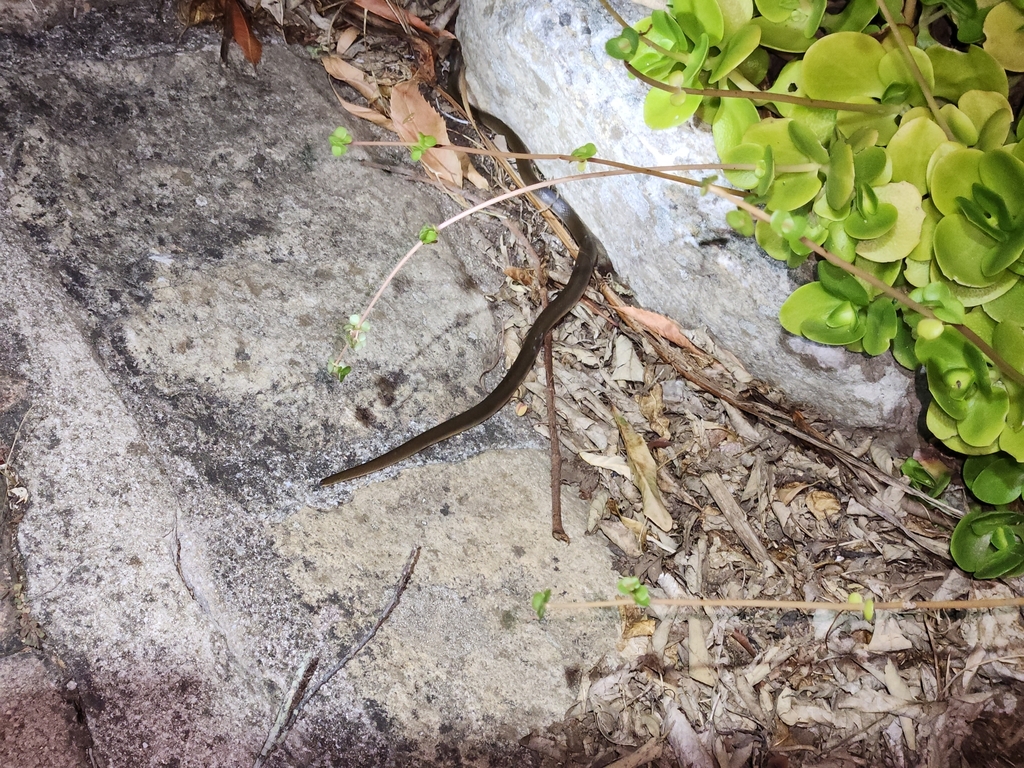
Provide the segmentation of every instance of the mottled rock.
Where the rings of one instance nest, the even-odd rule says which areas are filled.
[[[571,549],[550,539],[546,453],[525,423],[507,414],[411,462],[418,466],[324,492],[314,484],[321,475],[378,451],[474,402],[486,388],[477,381],[499,349],[501,324],[484,294],[500,284],[483,235],[472,226],[458,227],[418,257],[378,305],[370,345],[351,360],[357,368],[342,387],[325,370],[344,323],[416,238],[421,226],[452,214],[454,204],[432,190],[359,163],[332,159],[326,137],[344,119],[320,68],[303,53],[268,43],[258,72],[244,62],[218,63],[219,36],[202,30],[180,31],[143,8],[88,15],[73,25],[31,38],[0,38],[0,238],[0,340],[5,398],[25,413],[16,465],[30,495],[16,534],[26,573],[26,605],[45,630],[44,650],[63,664],[99,765],[251,765],[311,657],[322,674],[364,634],[388,600],[410,550],[423,547],[410,587],[380,633],[311,703],[270,765],[529,765],[536,759],[517,743],[527,731],[561,717],[575,700],[579,674],[613,648],[617,625],[613,614],[586,614],[539,624],[529,610],[530,593],[548,586],[564,594],[605,595],[615,584],[606,547],[582,534],[586,511],[581,501],[565,498]],[[397,152],[377,161],[405,162]]]

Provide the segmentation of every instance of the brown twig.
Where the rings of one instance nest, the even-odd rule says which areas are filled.
[[[277,748],[282,744],[304,708],[322,687],[332,679],[334,675],[350,662],[377,633],[397,606],[409,582],[420,553],[420,547],[416,547],[409,555],[390,601],[385,607],[374,624],[348,652],[314,683],[309,684],[319,664],[319,659],[310,651],[306,656],[301,666],[303,671],[294,681],[284,700],[282,706],[260,753],[253,764],[253,768],[261,768]]]

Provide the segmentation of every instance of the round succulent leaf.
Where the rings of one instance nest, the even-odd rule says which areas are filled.
[[[918,261],[908,259],[904,267],[903,273],[905,278],[910,285],[917,287],[922,287],[930,282],[930,262]]]
[[[757,85],[762,83],[767,75],[770,67],[770,57],[766,50],[762,47],[758,47],[737,67],[737,71],[741,74],[751,83]]]
[[[777,23],[781,23],[790,19],[795,9],[799,4],[793,0],[755,0],[755,4],[760,15],[772,22]]]
[[[868,292],[855,277],[845,270],[824,260],[820,260],[817,264],[817,274],[822,287],[833,296],[850,302],[858,306],[869,306],[870,298]]]
[[[854,155],[855,183],[873,186],[880,186],[887,183],[888,179],[882,179],[888,169],[891,176],[891,166],[885,149],[877,146],[869,146]]]
[[[972,456],[983,455],[993,453],[999,450],[998,440],[989,445],[981,447],[973,446],[966,443],[958,434],[940,441],[953,452],[968,456]]]
[[[830,159],[829,154],[812,130],[798,120],[791,120],[787,127],[789,136],[796,148],[813,162],[823,165],[829,164]]]
[[[965,483],[979,500],[991,505],[1007,505],[1017,499],[1024,488],[1024,466],[1009,456],[998,454],[969,458],[965,461],[963,473]],[[1024,516],[1020,520],[1024,524]]]
[[[893,300],[887,297],[879,297],[868,306],[865,332],[861,342],[866,353],[873,356],[881,355],[888,350],[897,333],[899,322]]]
[[[854,210],[844,223],[846,233],[857,240],[870,240],[880,237],[895,227],[897,222],[898,212],[897,208],[890,203],[879,203],[874,213],[866,214],[859,210]]]
[[[1024,462],[1024,428],[1018,429],[1011,429],[1008,425],[1000,435],[999,444],[999,448],[1010,455],[1019,462]]]
[[[976,360],[972,354],[980,356],[976,349],[958,332],[946,326],[940,335],[934,338],[919,337],[915,345],[915,352],[919,360],[923,363],[934,361],[939,365],[939,374],[955,369],[969,368],[975,371],[975,376],[979,381],[988,374],[979,368]],[[929,384],[933,383],[929,377]]]
[[[1024,385],[1018,383],[1012,380],[1004,377],[1002,380],[1007,392],[1010,402],[1009,410],[1007,416],[1007,425],[1006,429],[1016,432],[1024,430]],[[1005,449],[1020,460],[1024,460],[1013,451]]]
[[[751,22],[761,28],[761,45],[766,48],[778,51],[792,53],[800,53],[806,51],[814,41],[814,36],[809,37],[805,34],[803,20],[774,23],[763,17],[755,17]]]
[[[838,111],[836,122],[836,128],[841,136],[849,138],[864,130],[875,132],[876,139],[872,143],[881,146],[886,146],[898,128],[895,114],[883,115],[860,112]]]
[[[926,414],[926,425],[928,429],[935,438],[944,442],[947,440],[957,437],[956,426],[956,420],[943,411],[934,400],[929,405]]]
[[[1003,576],[1008,577],[1019,574],[1024,568],[1024,556],[1018,555],[1012,549],[1008,552],[997,549],[991,541],[996,528],[984,529],[984,533],[976,530],[979,521],[983,521],[994,513],[978,509],[970,512],[959,521],[951,536],[950,543],[950,553],[957,566],[969,573],[974,573],[976,578],[993,578]]]
[[[1018,277],[1008,271],[999,276],[990,285],[982,287],[970,287],[961,285],[957,283],[950,283],[951,293],[966,307],[976,307],[982,305],[987,305],[1010,291],[1018,281]]]
[[[788,297],[779,310],[779,321],[783,328],[794,335],[802,335],[801,328],[806,322],[822,320],[830,315],[847,302],[829,293],[820,282],[814,281],[799,287]]]
[[[913,184],[923,196],[928,193],[927,180],[927,169],[930,158],[938,146],[946,141],[945,134],[937,124],[929,119],[922,118],[908,122],[904,120],[888,144],[887,151],[892,164],[892,182],[908,181]]]
[[[1024,326],[1024,281],[1011,277],[1010,287],[999,296],[986,300],[983,304],[983,308],[988,315],[998,322],[1006,322]]]
[[[830,158],[826,178],[825,190],[828,205],[835,210],[845,208],[851,201],[854,193],[855,173],[854,152],[848,143],[837,139],[830,148]]]
[[[1024,547],[1016,545],[1008,549],[999,549],[984,562],[982,566],[975,570],[974,575],[977,579],[1014,578],[1024,573]]]
[[[1002,197],[1012,216],[1013,224],[1024,221],[1024,162],[1006,151],[993,150],[984,153],[979,160],[978,169],[979,178],[983,185]]]
[[[722,12],[716,0],[673,0],[673,13],[680,26],[690,39],[698,40],[702,32],[707,34],[711,45],[717,45],[722,41],[724,33],[724,20]]]
[[[761,28],[749,23],[729,39],[721,53],[715,59],[709,79],[713,84],[726,76],[739,66],[759,46],[761,35]]]
[[[720,153],[724,164],[740,164],[758,166],[765,162],[766,148],[758,144],[748,143],[741,143]],[[723,173],[730,183],[741,189],[753,189],[757,187],[761,180],[764,171],[763,167],[760,174],[757,170],[727,170]]]
[[[975,307],[966,313],[963,324],[975,332],[982,340],[991,345],[993,333],[997,324],[981,307]]]
[[[1002,2],[991,9],[985,20],[983,29],[985,35],[984,50],[989,54],[1005,69],[1014,72],[1024,72],[1024,12],[1012,2]]]
[[[670,50],[677,50],[688,51],[692,45],[673,15],[663,10],[653,10],[650,19],[651,25],[658,38],[672,41],[673,45],[664,45],[648,33],[647,37]]]
[[[876,262],[857,256],[854,261],[854,265],[877,278],[884,283],[891,286],[902,272],[903,264],[901,261],[888,262]],[[878,293],[878,289],[862,281],[862,284],[872,297]]]
[[[730,98],[721,100],[721,104],[715,115],[712,128],[712,132],[717,152],[721,158],[729,150],[742,143],[744,133],[752,125],[760,121],[760,117],[756,108],[751,101],[747,99]]]
[[[849,215],[850,209],[850,204],[848,203],[838,210],[834,210],[829,206],[827,196],[825,192],[820,192],[814,202],[812,209],[819,219],[823,219],[830,222],[835,221],[842,221]]]
[[[804,22],[804,34],[808,37],[813,38],[821,24],[827,7],[827,0],[811,0],[810,7]]]
[[[912,332],[909,326],[906,322],[900,322],[897,328],[897,332],[892,344],[892,353],[894,358],[898,364],[911,371],[916,370],[921,366],[914,352],[914,341]]]
[[[744,134],[743,142],[772,147],[774,157],[776,165],[791,165],[804,164],[810,162],[810,158],[801,151],[792,140],[789,130],[789,125],[793,121],[789,118],[766,118],[750,126]]]
[[[944,275],[955,282],[968,287],[986,287],[996,282],[1002,275],[985,275],[982,268],[986,255],[995,247],[996,242],[970,223],[961,214],[946,215],[936,226],[933,244],[936,262]]]
[[[1012,112],[1008,110],[1000,110],[992,115],[985,123],[979,132],[977,148],[987,151],[1000,148],[1005,144],[1013,118]]]
[[[898,46],[887,51],[879,63],[878,75],[884,86],[899,84],[905,85],[910,90],[905,101],[914,106],[919,106],[926,103],[921,88],[906,61],[903,51]],[[923,49],[911,46],[908,50],[930,89],[934,86],[935,79],[931,61]]]
[[[976,448],[988,447],[995,444],[1004,428],[1008,409],[1008,398],[1005,390],[1000,386],[992,386],[987,394],[980,389],[968,401],[969,407],[966,416],[957,422],[958,435],[966,444]]]
[[[793,211],[811,202],[820,190],[822,183],[815,171],[779,174],[772,185],[768,199],[766,203],[766,209],[774,211]]]
[[[834,346],[844,346],[852,344],[861,340],[866,330],[863,310],[859,311],[848,303],[844,301],[844,306],[838,307],[826,320],[816,319],[809,319],[802,324],[800,329],[801,335],[811,340],[822,344]],[[848,320],[848,322],[840,322],[840,320]]]
[[[914,250],[921,240],[922,227],[926,217],[922,204],[922,197],[914,185],[906,181],[901,181],[876,188],[875,192],[881,204],[891,204],[897,211],[897,218],[894,226],[882,235],[859,243],[855,249],[858,255],[871,261],[888,263],[902,260]]]
[[[775,164],[773,146],[769,145],[764,148],[764,153],[762,162],[755,172],[760,175],[760,179],[754,191],[760,198],[764,198],[768,193],[775,181]]]
[[[856,259],[855,249],[857,241],[850,237],[845,231],[844,220],[839,220],[830,223],[827,227],[828,236],[824,244],[829,251],[848,263],[854,263]]]
[[[723,39],[728,39],[740,29],[749,23],[753,17],[754,3],[750,0],[717,0],[723,19],[724,30]]]
[[[959,100],[957,106],[971,121],[980,133],[992,117],[998,113],[1007,112],[1012,119],[1012,108],[1005,96],[995,92],[975,89],[964,93]],[[1007,137],[1005,133],[995,146],[1001,146]],[[1010,128],[1007,124],[1007,133]]]
[[[928,283],[920,289],[916,289],[910,292],[909,298],[932,309],[937,318],[947,323],[960,324],[965,321],[965,313],[963,304],[953,295],[950,282],[943,280]]]
[[[878,76],[878,66],[885,53],[881,44],[870,36],[856,32],[838,32],[819,39],[805,52],[802,73],[802,87],[810,98],[857,103],[870,103],[872,99],[880,98],[884,91],[884,85]]]
[[[671,93],[654,87],[646,95],[644,105],[644,121],[651,129],[660,130],[676,127],[687,121],[701,104],[702,99],[701,95],[688,95],[680,93]]]
[[[844,31],[857,32],[862,32],[878,13],[878,7],[874,0],[850,0],[839,14],[826,14],[823,18],[821,26],[829,33]],[[899,13],[899,9],[895,8],[892,12]]]
[[[1013,232],[1002,242],[1000,242],[984,256],[981,266],[982,273],[987,276],[1000,274],[1008,267],[1018,262],[1024,252],[1024,223]]]
[[[961,96],[968,91],[976,89],[994,91],[1004,96],[1008,96],[1008,81],[1004,67],[997,62],[995,58],[980,47],[971,45],[965,53],[940,45],[932,45],[925,50],[931,61],[935,78],[934,95],[952,103],[958,102]]]
[[[759,220],[755,225],[755,239],[759,246],[774,259],[788,262],[794,254],[788,242],[771,227],[767,222]]]
[[[960,148],[949,151],[942,148],[948,145],[942,145],[936,149],[936,153],[943,152],[942,156],[937,160],[928,174],[929,189],[933,203],[944,216],[948,216],[959,213],[959,206],[956,201],[957,197],[972,197],[972,185],[981,181],[980,165],[985,153],[975,149]]]
[[[957,390],[949,385],[945,380],[944,372],[940,363],[932,359],[925,362],[927,373],[929,390],[936,404],[940,407],[942,411],[958,422],[967,416],[970,406],[967,392]],[[966,369],[951,369],[955,370],[968,370]]]
[[[935,227],[942,217],[930,199],[923,199],[922,205],[925,215],[921,230],[921,240],[907,258],[912,261],[931,262],[933,258],[933,240]]]
[[[978,130],[968,116],[953,104],[945,104],[938,110],[957,141],[969,147],[973,146],[977,143],[979,135]]]
[[[1024,329],[1014,323],[1002,322],[997,324],[992,336],[992,345],[996,352],[1011,366],[1019,372],[1024,373]]]

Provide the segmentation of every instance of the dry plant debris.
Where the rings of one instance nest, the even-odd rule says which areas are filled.
[[[685,331],[667,318],[625,304],[620,287],[607,283],[594,290],[554,332],[554,396],[566,481],[592,502],[588,530],[608,537],[621,574],[639,577],[655,597],[843,601],[856,594],[884,602],[1020,596],[1021,582],[974,582],[950,564],[948,535],[967,503],[956,485],[935,505],[900,479],[896,466],[915,446],[888,442],[889,435],[844,432],[807,411],[797,412],[698,329]],[[691,611],[655,606],[620,609],[622,630],[617,654],[580,673],[577,702],[562,720],[523,738],[545,766],[711,766],[1010,766],[1023,764],[1024,626],[1016,607],[980,611],[882,612],[870,621],[855,613],[726,607]],[[433,66],[450,36],[444,30],[458,2],[425,3],[359,1],[337,5],[307,0],[298,4],[262,3],[286,33],[318,42],[326,70],[338,80],[339,101],[350,113],[406,136],[410,126],[448,142],[437,112],[411,80],[433,83]],[[526,258],[511,231],[496,236],[509,280],[501,295],[513,306],[504,328],[506,358],[514,358],[520,337],[538,313]],[[520,223],[556,283],[572,269],[568,255],[533,215],[509,205],[500,214]],[[425,154],[425,172],[449,190],[476,168],[447,149]],[[545,378],[539,368],[522,393],[516,413],[536,413],[538,431],[548,435]],[[602,585],[580,585],[580,593],[592,593]]]

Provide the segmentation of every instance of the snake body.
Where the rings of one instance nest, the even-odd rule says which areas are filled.
[[[563,289],[540,314],[524,338],[520,352],[506,374],[492,392],[475,406],[412,438],[378,457],[328,476],[320,481],[321,487],[351,480],[381,470],[412,456],[433,445],[479,425],[493,416],[508,402],[527,377],[542,346],[545,335],[563,319],[583,296],[601,254],[600,245],[589,229],[567,203],[553,191],[543,190],[550,193],[544,200],[561,220],[578,244],[579,253],[570,277]],[[492,130],[503,135],[511,151],[517,153],[528,153],[524,143],[502,120],[483,112],[475,111],[476,118]],[[517,170],[527,184],[537,183],[539,177],[531,160],[516,160]]]

